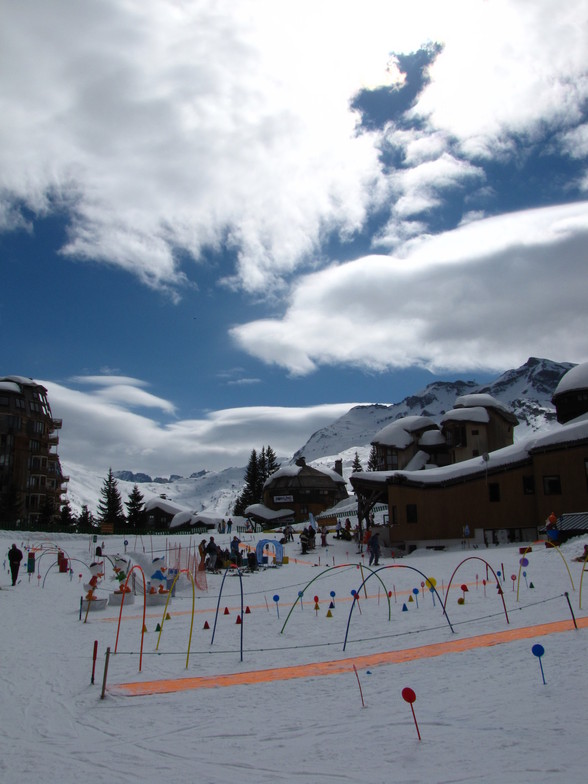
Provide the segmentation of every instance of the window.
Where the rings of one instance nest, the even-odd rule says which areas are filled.
[[[522,476],[523,492],[526,495],[535,495],[535,483],[533,475]]]
[[[499,483],[495,482],[488,483],[488,497],[490,502],[500,502],[500,487]]]
[[[418,522],[417,508],[416,504],[407,504],[406,509],[406,515],[407,523],[413,524]]]
[[[385,453],[385,461],[384,470],[394,470],[398,468],[398,452],[396,449],[386,448]]]
[[[561,495],[561,481],[559,475],[553,475],[549,476],[543,476],[543,487],[545,495]]]

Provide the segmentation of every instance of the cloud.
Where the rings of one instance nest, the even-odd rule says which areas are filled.
[[[138,379],[133,379],[133,386],[117,384],[112,378],[112,386],[104,387],[104,379],[99,377],[94,381],[95,389],[80,391],[52,381],[39,381],[47,388],[53,416],[63,419],[63,428],[60,432],[59,454],[62,461],[104,474],[110,468],[147,472],[153,476],[175,473],[186,476],[200,469],[220,470],[230,466],[246,466],[252,449],[270,444],[278,455],[292,455],[317,430],[345,413],[356,403],[329,404],[306,407],[245,407],[214,411],[200,419],[178,420],[160,423],[131,409],[146,405],[142,398],[132,397],[131,390],[143,385]],[[176,409],[173,403],[153,397],[163,411],[172,412]]]
[[[409,237],[416,230],[411,217],[440,206],[448,191],[478,176],[479,159],[514,157],[513,133],[532,139],[547,129],[570,133],[580,121],[588,92],[585,62],[588,30],[585,2],[552,0],[439,3],[427,0],[399,8],[386,0],[367,0],[360,8],[353,3],[257,0],[225,0],[213,5],[156,0],[127,4],[112,0],[63,0],[12,3],[3,16],[0,45],[6,64],[2,77],[3,115],[0,131],[0,226],[22,230],[33,218],[58,212],[70,216],[64,256],[119,265],[151,287],[179,293],[197,273],[179,262],[188,256],[198,263],[209,249],[231,249],[236,264],[220,271],[221,278],[251,293],[280,289],[294,272],[319,260],[321,243],[331,235],[350,237],[366,225],[374,211],[391,210],[389,236]],[[401,174],[381,160],[391,130],[360,133],[352,102],[358,90],[401,82],[391,52],[413,52],[430,40],[443,45],[411,114],[414,127],[395,141],[406,155]],[[573,136],[560,139],[565,153]]]
[[[175,412],[175,406],[170,402],[146,392],[142,387],[148,386],[145,382],[132,377],[111,375],[90,376],[75,376],[70,380],[75,383],[87,386],[89,385],[97,387],[93,394],[97,399],[114,405],[119,404],[124,407],[139,408],[158,408],[172,416]]]
[[[486,369],[498,370],[519,365],[530,355],[556,356],[579,362],[588,359],[585,337],[588,327],[585,248],[588,241],[588,201],[473,221],[442,235],[407,242],[404,257],[366,256],[301,278],[292,289],[288,307],[282,319],[258,320],[232,328],[232,336],[241,348],[264,362],[279,365],[293,374],[305,375],[322,365],[348,365],[377,370],[419,366],[433,371]]]

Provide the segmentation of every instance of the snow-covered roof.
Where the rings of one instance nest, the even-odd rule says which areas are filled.
[[[145,510],[150,511],[156,507],[169,514],[175,515],[181,512],[186,512],[191,515],[191,511],[169,500],[158,497],[155,497],[148,500],[145,504]]]
[[[544,435],[534,436],[490,453],[487,463],[480,456],[446,466],[437,467],[424,471],[397,470],[393,471],[359,472],[352,475],[352,485],[354,477],[372,483],[383,483],[393,476],[404,476],[407,480],[425,484],[437,484],[471,476],[484,471],[515,464],[529,459],[532,452],[581,440],[588,439],[588,419],[580,418]]]
[[[290,509],[273,510],[260,503],[249,505],[245,510],[245,514],[260,517],[266,520],[276,520],[285,517],[290,517],[294,515],[294,511]]]
[[[441,422],[442,424],[449,421],[463,421],[485,423],[489,422],[489,416],[487,408],[477,406],[475,407],[471,407],[455,408],[449,411],[442,417]]]
[[[425,466],[429,459],[429,454],[422,450],[419,450],[412,458],[408,463],[405,470],[412,471],[416,471],[421,469]]]
[[[553,397],[571,391],[583,389],[588,389],[588,362],[576,366],[570,369],[560,380],[555,390]]]
[[[410,445],[413,441],[413,432],[429,428],[439,430],[436,424],[431,418],[424,416],[407,416],[396,420],[378,431],[371,442],[400,449],[404,449]]]
[[[454,404],[454,408],[467,407],[465,408],[477,407],[494,408],[512,415],[512,413],[508,407],[488,393],[469,393],[457,397]]]
[[[21,392],[20,386],[15,382],[2,379],[0,382],[0,390],[12,392],[17,393]]]
[[[264,487],[273,482],[274,480],[285,477],[297,477],[303,469],[310,469],[319,473],[326,475],[334,481],[340,483],[345,483],[345,479],[340,474],[333,470],[322,467],[320,469],[313,466],[303,465],[296,465],[295,464],[281,467],[275,472],[271,474],[265,482]]]
[[[425,431],[420,437],[419,440],[419,446],[428,447],[442,445],[446,443],[444,435],[441,430],[435,429]]]

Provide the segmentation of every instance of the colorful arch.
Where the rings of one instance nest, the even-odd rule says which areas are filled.
[[[193,575],[189,569],[183,569],[178,572],[173,581],[168,592],[168,595],[164,609],[157,642],[155,650],[158,650],[160,640],[165,620],[167,616],[167,609],[172,592],[181,573],[187,573],[192,584],[192,607],[191,620],[188,644],[186,662],[186,670],[188,667],[195,612],[195,583]]]
[[[135,569],[139,570],[143,578],[143,596],[144,600],[143,605],[143,613],[141,633],[139,672],[142,668],[142,661],[146,613],[146,578],[143,570],[140,565],[136,564],[129,570],[122,591],[121,603],[120,608],[114,652],[116,655],[117,650],[124,600],[126,593],[126,589],[131,575]]]
[[[405,568],[416,572],[424,578],[425,582],[429,584],[430,588],[437,596],[444,615],[452,632],[455,633],[446,611],[445,607],[438,593],[436,588],[431,579],[415,567],[404,564],[395,564],[381,567],[373,572],[364,580],[355,594],[350,609],[344,641],[343,648],[344,652],[346,647],[351,618],[352,613],[355,606],[358,594],[361,589],[370,578],[375,575],[377,576],[377,572],[388,569],[400,569]]]
[[[295,601],[290,609],[280,632],[282,634],[295,607],[299,600],[302,604],[302,599],[305,592],[310,586],[314,582],[325,575],[327,573],[340,568],[356,568],[360,565],[348,563],[325,568],[325,569],[313,578],[299,593]],[[378,578],[385,591],[388,603],[388,620],[391,620],[391,605],[389,591],[379,576]],[[367,569],[373,574],[381,570],[373,570],[368,566],[363,566],[363,568]]]
[[[502,601],[507,623],[510,623],[504,598],[504,593],[500,585],[500,582],[498,577],[491,565],[484,559],[478,556],[471,556],[464,559],[458,564],[450,578],[445,595],[445,600],[443,605],[444,609],[446,605],[452,581],[459,568],[466,562],[470,560],[479,560],[484,563],[494,576],[496,581],[497,586],[500,590],[500,596]]]

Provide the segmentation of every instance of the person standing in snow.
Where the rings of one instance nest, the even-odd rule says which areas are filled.
[[[302,554],[306,554],[308,552],[309,538],[308,531],[306,526],[300,534],[300,541]]]
[[[337,539],[341,539],[341,534],[342,524],[340,519],[337,519],[336,526],[336,537]]]
[[[241,540],[236,536],[234,536],[231,542],[230,547],[231,558],[236,565],[240,568],[242,561],[241,562],[240,546]]]
[[[369,554],[370,552],[369,565],[375,564],[373,565],[379,566],[380,549],[379,536],[379,532],[375,531],[377,532],[372,533],[368,544]]]
[[[23,554],[21,550],[17,548],[17,546],[14,542],[8,553],[12,579],[12,585],[15,586],[18,576],[21,561],[23,557]]]
[[[215,571],[216,567],[216,563],[218,555],[218,549],[213,537],[211,536],[207,546],[206,547],[206,552],[208,556],[208,567],[210,571]]]

